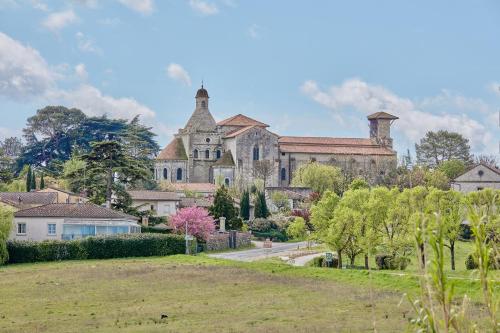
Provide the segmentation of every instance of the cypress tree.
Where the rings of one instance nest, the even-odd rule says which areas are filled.
[[[240,215],[243,220],[249,220],[250,218],[250,198],[248,190],[245,190],[242,195],[240,202]]]
[[[31,184],[30,188],[31,190],[35,190],[37,189],[36,184],[36,175],[34,169],[32,172],[31,180]]]
[[[266,201],[264,192],[258,192],[255,204],[255,218],[266,218],[270,215],[269,212]]]
[[[32,181],[31,182],[32,172],[31,167],[29,164],[28,169],[26,175],[26,192],[30,192],[31,191],[31,187]]]
[[[44,189],[45,187],[44,176],[43,172],[41,175],[40,184],[40,189]]]
[[[230,221],[233,217],[237,217],[238,212],[237,211],[233,204],[233,201],[227,190],[225,186],[221,186],[217,191],[215,195],[213,205],[209,209],[210,214],[217,219],[221,217],[226,217],[226,221]]]

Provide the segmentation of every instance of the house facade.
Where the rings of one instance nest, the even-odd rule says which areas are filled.
[[[465,193],[480,190],[487,188],[495,189],[500,190],[500,170],[494,167],[490,166],[486,164],[480,163],[471,168],[461,175],[454,179],[451,183],[451,188],[457,191]]]
[[[137,223],[137,218],[114,210],[88,203],[78,204],[59,204],[55,203],[36,207],[29,208],[17,211],[14,215],[13,227],[9,238],[17,240],[29,240],[33,241],[54,240],[69,240],[82,238],[90,236],[136,233],[140,233],[140,227]]]
[[[398,118],[385,112],[378,112],[368,116],[369,134],[368,138],[301,137],[293,136],[279,136],[268,129],[269,125],[241,114],[216,122],[209,110],[209,94],[203,86],[197,92],[195,98],[195,109],[184,128],[180,129],[171,142],[161,151],[156,160],[154,173],[156,181],[168,181],[174,183],[221,183],[230,185],[236,182],[247,183],[252,182],[255,178],[266,179],[266,186],[289,186],[294,172],[302,165],[313,161],[337,166],[354,175],[364,175],[367,179],[375,181],[397,165],[396,152],[392,149],[393,143],[390,133],[391,124]]]
[[[132,201],[132,207],[133,207],[140,211],[153,211],[155,216],[163,217],[167,217],[175,214],[179,206],[180,199],[176,192],[153,191],[141,190],[135,191],[127,191],[131,197]]]

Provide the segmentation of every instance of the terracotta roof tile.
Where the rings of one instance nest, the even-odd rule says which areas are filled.
[[[367,116],[367,117],[369,120],[374,119],[390,119],[392,120],[399,119],[399,118],[386,112],[377,112]]]
[[[238,114],[234,116],[221,121],[217,123],[217,125],[222,126],[253,126],[264,127],[268,127],[270,126],[266,124],[246,116],[241,114]]]
[[[132,190],[127,192],[129,193],[129,194],[133,200],[147,200],[168,201],[178,201],[180,200],[176,192],[157,191],[145,190]]]
[[[19,211],[15,213],[15,217],[58,217],[81,218],[91,218],[114,219],[129,219],[138,220],[138,218],[124,213],[90,203],[74,204],[66,203],[68,204],[49,204],[37,207],[25,209]]]
[[[0,192],[0,198],[13,203],[24,205],[44,205],[57,202],[57,193],[53,192]]]
[[[243,127],[243,128],[232,131],[226,134],[227,135],[223,138],[232,138],[244,133],[249,130],[257,126],[253,125],[251,126]]]
[[[288,144],[284,145],[280,145],[280,151],[286,153],[305,153],[328,154],[351,155],[395,155],[396,153],[392,150],[388,148],[375,146],[371,147],[355,146],[356,145],[348,146],[320,145],[301,145]]]
[[[374,146],[371,140],[367,138],[344,138],[322,137],[307,137],[287,136],[283,136],[279,138],[279,144],[305,144],[336,145],[361,145]]]
[[[159,160],[187,160],[187,155],[185,151],[184,146],[182,142],[182,139],[178,138],[174,138],[160,153],[157,157],[156,159]]]
[[[190,207],[202,207],[206,208],[210,207],[213,203],[213,198],[197,198],[183,197],[185,198],[181,198],[179,205],[181,208]]]

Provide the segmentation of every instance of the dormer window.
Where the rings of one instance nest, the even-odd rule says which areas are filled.
[[[201,107],[205,108],[206,106],[206,102],[205,101],[201,101]]]

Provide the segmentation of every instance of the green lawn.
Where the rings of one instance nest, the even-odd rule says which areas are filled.
[[[373,294],[370,298],[370,279],[366,271],[295,267],[271,261],[252,263],[241,263],[209,258],[203,255],[194,257],[178,255],[170,257],[83,261],[15,265],[0,267],[0,332],[190,332],[295,332],[368,331],[373,329],[373,320],[379,332],[403,332],[411,313],[406,302],[399,306],[404,291],[415,292],[417,287],[415,277],[389,275],[384,272],[372,272]],[[476,282],[459,280],[459,291],[479,289]],[[485,316],[482,307],[477,305],[473,307],[474,318]],[[168,313],[169,319],[160,319],[161,313]],[[478,292],[472,293],[479,302]]]

